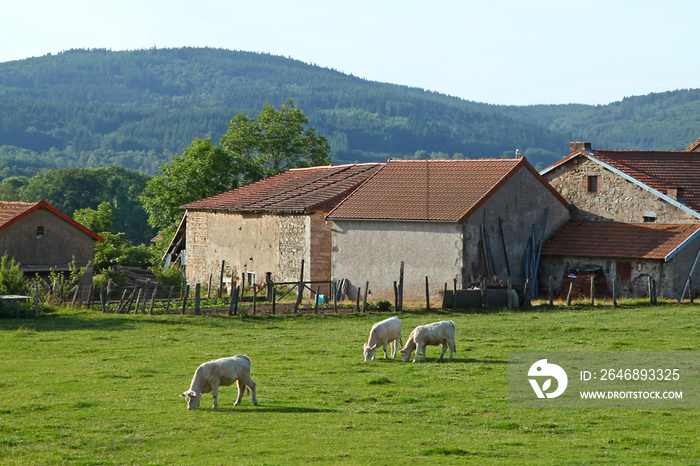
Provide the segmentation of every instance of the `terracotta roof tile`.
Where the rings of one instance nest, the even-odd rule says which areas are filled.
[[[43,199],[37,202],[5,201],[0,201],[0,231],[5,229],[17,221],[34,211],[40,209],[44,209],[48,210],[100,242],[104,242],[104,238],[77,222],[67,215],[52,206]]]
[[[692,152],[651,152],[629,151],[612,151],[596,150],[591,152],[603,161],[626,173],[653,188],[665,194],[669,194],[669,188],[683,188],[681,201],[696,211],[700,211],[700,153]]]
[[[266,211],[282,212],[329,211],[346,196],[377,171],[381,164],[375,163],[359,164],[293,169],[283,173],[242,187],[185,205],[182,209],[197,210],[219,210],[243,212]]]
[[[673,225],[669,224],[631,224],[612,222],[574,222],[565,226],[543,244],[542,255],[593,257],[608,257],[650,259],[665,259],[700,229],[700,225],[694,224]]]
[[[571,155],[561,160],[542,171],[544,174],[576,157],[584,156],[604,163],[624,173],[642,183],[664,194],[670,195],[670,188],[682,188],[679,201],[694,210],[700,213],[700,152],[676,151],[624,151],[592,150],[588,149]]]
[[[329,214],[330,219],[373,219],[420,220],[462,222],[503,183],[519,169],[526,167],[547,186],[549,186],[524,158],[518,159],[427,160],[390,160],[380,170]],[[552,189],[553,195],[560,196]],[[562,198],[564,204],[568,205]]]

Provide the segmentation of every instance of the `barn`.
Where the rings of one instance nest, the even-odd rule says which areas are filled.
[[[332,275],[335,280],[345,279],[362,287],[368,282],[372,300],[392,300],[394,296],[394,282],[399,279],[401,264],[404,263],[403,297],[405,301],[426,299],[425,277],[429,278],[431,298],[437,299],[446,282],[451,289],[455,281],[460,289],[482,276],[504,281],[509,276],[521,287],[527,275],[523,268],[523,256],[531,242],[534,229],[539,239],[548,237],[569,221],[569,205],[532,166],[525,158],[512,159],[436,160],[390,160],[327,215],[332,229]]]
[[[83,275],[80,284],[86,294],[92,284],[94,252],[95,241],[105,241],[102,237],[88,229],[54,207],[44,200],[36,202],[0,201],[0,250],[20,264],[20,268],[29,279],[38,276],[47,276],[51,271],[69,274],[72,262],[75,267],[86,267],[86,271]]]
[[[269,271],[274,282],[298,281],[304,260],[304,281],[331,281],[331,233],[325,217],[340,201],[373,174],[381,165],[376,163],[368,163],[293,169],[275,176],[183,206],[185,213],[177,232],[166,253],[166,262],[178,263],[184,268],[188,284],[207,283],[211,276],[220,277],[222,262],[229,280],[243,280],[247,283],[263,284]]]

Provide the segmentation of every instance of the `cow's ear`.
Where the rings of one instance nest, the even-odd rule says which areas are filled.
[[[185,398],[187,397],[186,392],[184,392],[179,395],[179,396]]]
[[[369,348],[372,350],[375,350],[377,348],[377,344],[375,344]]]

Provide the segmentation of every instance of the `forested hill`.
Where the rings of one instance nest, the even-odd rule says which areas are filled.
[[[215,143],[239,110],[253,117],[266,102],[278,107],[291,97],[319,133],[329,138],[335,163],[383,161],[390,157],[465,157],[476,158],[510,156],[519,147],[535,165],[545,166],[568,153],[568,142],[573,139],[589,139],[597,147],[682,148],[700,136],[694,133],[695,120],[664,122],[659,109],[675,118],[685,118],[696,106],[697,92],[641,97],[659,101],[643,105],[645,112],[634,110],[637,97],[604,107],[574,106],[503,107],[477,103],[409,87],[373,82],[288,58],[263,54],[204,48],[182,48],[116,52],[104,50],[74,50],[58,54],[0,64],[0,178],[15,175],[32,175],[42,168],[101,166],[116,164],[151,174],[196,138],[211,136]],[[624,120],[632,113],[634,120]]]
[[[372,82],[331,70],[272,55],[214,49],[184,48],[114,52],[103,50],[79,50],[0,64],[0,177],[43,168],[74,166],[98,166],[113,163],[151,173],[189,144],[194,137],[211,136],[216,143],[238,110],[254,116],[267,101],[276,108],[290,98],[306,113],[310,124],[330,140],[334,162],[385,160],[389,157],[429,156],[432,152],[461,157],[499,157],[505,152],[532,147],[559,154],[566,148],[568,137],[538,125],[513,119],[488,106],[407,87]]]

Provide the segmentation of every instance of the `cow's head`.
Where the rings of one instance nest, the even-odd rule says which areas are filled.
[[[376,352],[377,346],[377,344],[370,346],[369,345],[365,343],[363,347],[364,357],[364,361],[367,362],[374,360]]]
[[[402,356],[402,362],[407,362],[410,360],[412,352],[411,350],[403,349],[401,349],[400,352]]]
[[[188,390],[179,395],[187,400],[188,408],[189,410],[193,410],[198,408],[201,400],[201,395],[192,390]]]

